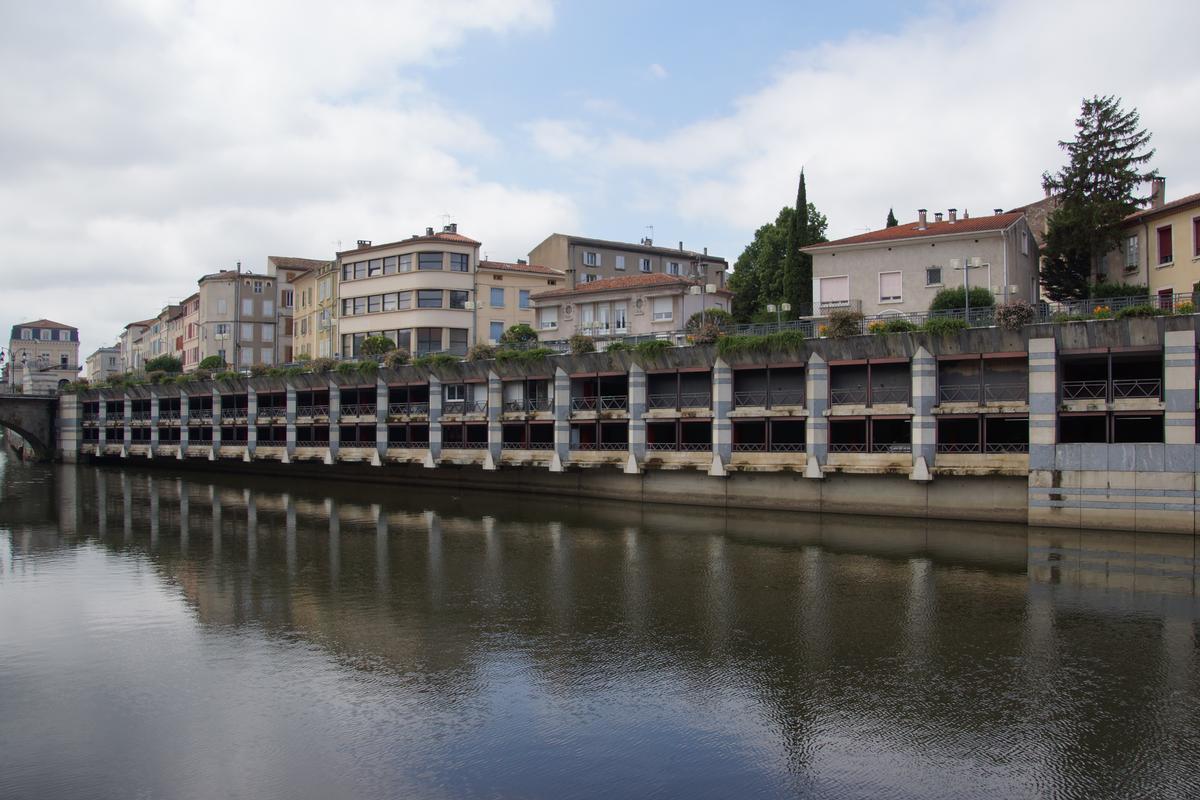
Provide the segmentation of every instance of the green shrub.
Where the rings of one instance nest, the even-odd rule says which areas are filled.
[[[348,376],[357,374],[359,370],[359,363],[354,361],[344,361],[337,364],[335,368],[336,372],[342,375]]]
[[[189,374],[180,376],[183,382],[189,380],[204,381],[211,380],[213,375],[209,368],[198,368]]]
[[[397,348],[390,351],[384,357],[384,366],[394,369],[407,364],[410,362],[410,354],[404,349]]]
[[[828,322],[825,326],[825,335],[831,338],[842,338],[861,335],[863,331],[863,321],[864,317],[861,312],[844,309],[838,309],[830,313]]]
[[[1033,322],[1035,315],[1035,309],[1031,304],[1017,300],[997,307],[994,313],[994,318],[997,326],[1006,330],[1016,331]]]
[[[169,355],[161,355],[146,361],[145,366],[146,373],[155,372],[159,372],[176,374],[182,371],[182,363],[179,358]]]
[[[1177,315],[1184,315],[1196,313],[1196,308],[1194,303],[1190,301],[1184,301],[1175,305],[1172,312]]]
[[[609,343],[604,350],[607,352],[626,352],[633,351],[634,347],[628,343],[622,340],[617,340]]]
[[[499,344],[517,344],[538,340],[538,335],[534,328],[525,323],[520,323],[512,326],[503,332],[499,340]]]
[[[250,370],[249,369],[251,377],[263,377],[268,375],[270,371],[270,367],[261,363],[251,365]]]
[[[219,355],[211,355],[201,360],[198,366],[201,370],[216,371],[224,370],[227,366],[225,361]]]
[[[361,375],[372,378],[378,373],[379,367],[379,363],[371,358],[358,363],[357,366],[357,372]]]
[[[891,333],[910,332],[918,330],[918,326],[904,318],[895,318],[884,320],[877,320],[870,323],[868,327],[868,332],[877,335],[882,335]]]
[[[236,371],[226,370],[217,373],[213,376],[213,380],[216,381],[232,380],[240,377]]]
[[[547,348],[534,348],[527,350],[505,349],[500,349],[495,352],[495,359],[499,362],[514,362],[529,363],[541,360],[547,357],[556,354],[554,350]]]
[[[699,325],[689,328],[688,341],[693,344],[710,344],[717,341],[723,334],[722,325],[712,319]]]
[[[634,351],[638,354],[645,357],[652,357],[672,348],[673,346],[670,341],[662,339],[653,339],[640,342],[634,346]]]
[[[960,319],[945,317],[935,317],[927,320],[922,327],[925,332],[937,335],[942,335],[953,334],[967,329],[966,321]]]
[[[718,354],[724,357],[731,357],[754,354],[766,356],[783,354],[804,348],[807,340],[802,330],[789,329],[766,335],[729,335],[721,337],[717,343]]]
[[[1087,315],[1071,314],[1064,312],[1059,312],[1052,315],[1050,319],[1051,322],[1059,324],[1071,322],[1085,321],[1091,318]]]
[[[965,308],[967,296],[964,287],[939,289],[928,310],[935,311]],[[989,289],[982,287],[972,287],[970,291],[970,308],[992,307],[995,303],[994,297]]]
[[[412,361],[413,366],[422,367],[445,366],[459,363],[461,359],[459,357],[445,353],[438,353],[419,356]]]
[[[283,373],[285,377],[293,377],[305,374],[307,373],[305,367],[294,365],[284,368]]]
[[[1143,304],[1126,307],[1116,313],[1116,319],[1155,317],[1165,315],[1166,311],[1150,304]]]
[[[496,348],[488,344],[480,343],[472,346],[468,351],[466,355],[466,361],[470,362],[488,360],[493,360],[496,356]]]
[[[714,324],[719,328],[729,327],[734,321],[733,315],[729,312],[719,308],[711,308],[692,314],[685,324],[685,331],[693,334],[700,330],[703,325]]]
[[[363,355],[370,356],[381,356],[392,350],[396,347],[395,343],[388,337],[379,335],[365,337],[361,346],[360,351]]]
[[[319,375],[327,374],[337,367],[338,362],[331,358],[319,358],[311,360],[309,367],[312,374]]]
[[[1088,295],[1090,299],[1102,299],[1118,297],[1136,297],[1147,296],[1147,292],[1145,287],[1114,281],[1104,281],[1089,284]]]
[[[167,377],[168,373],[163,370],[155,370],[146,372],[146,379],[150,384],[155,385],[162,384]]]
[[[571,354],[578,355],[595,352],[595,343],[592,338],[583,334],[576,333],[569,338],[568,343]]]
[[[266,370],[266,376],[271,377],[284,377],[287,373],[285,369],[281,367],[271,367]]]
[[[305,363],[311,361],[312,357],[307,353],[301,353],[294,356],[293,360],[298,363]]]

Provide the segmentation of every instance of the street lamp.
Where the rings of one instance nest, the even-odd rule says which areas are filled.
[[[777,325],[781,325],[781,312],[790,312],[792,308],[790,304],[785,302],[777,305],[775,304],[769,304],[765,307],[769,313],[775,313],[777,318]]]
[[[701,325],[703,326],[706,321],[706,304],[703,298],[704,295],[714,293],[718,290],[715,284],[697,284],[691,286],[689,290],[689,294],[701,296]]]
[[[964,278],[966,322],[969,327],[970,323],[970,307],[969,294],[970,290],[969,275],[969,270],[973,268],[978,268],[983,266],[983,262],[981,258],[976,256],[965,259],[951,258],[950,263],[953,270],[962,270]]]

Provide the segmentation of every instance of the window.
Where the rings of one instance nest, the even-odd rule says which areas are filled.
[[[591,251],[585,251],[583,257],[583,263],[587,266],[598,266],[600,262],[599,253]]]
[[[504,307],[504,289],[499,287],[492,287],[490,290],[490,305],[495,308],[500,308]]]
[[[446,384],[444,388],[444,400],[448,402],[461,402],[465,400],[465,386],[462,384]]]
[[[543,330],[553,330],[558,328],[558,306],[538,308],[538,318],[539,328]]]
[[[403,273],[412,271],[412,254],[404,254],[399,257],[399,271]]]
[[[1200,217],[1193,218],[1193,255],[1200,258]]]
[[[668,262],[668,266],[667,273],[671,275],[680,275],[680,266],[679,262],[671,261],[673,262]]]
[[[640,258],[640,270],[643,272],[651,272],[651,260],[648,258]]]
[[[262,281],[253,281],[252,288],[253,286],[253,293],[258,294],[262,294],[263,292],[264,285]]]
[[[418,270],[443,270],[443,255],[440,251],[433,253],[418,253]]]
[[[254,352],[252,348],[244,348],[239,351],[239,364],[242,366],[248,366],[252,364]]]
[[[1169,264],[1173,262],[1172,226],[1168,225],[1157,229],[1158,259],[1158,265],[1164,265]]]
[[[68,367],[68,357],[65,353],[60,355],[60,366],[64,367]]]
[[[349,316],[353,316],[353,300],[349,298],[344,298],[342,301],[342,313],[343,317]]]
[[[1126,237],[1125,246],[1125,269],[1128,271],[1134,271],[1138,268],[1139,260],[1139,237],[1136,235]]]
[[[382,310],[386,312],[389,311],[395,311],[397,308],[397,293],[389,293],[382,296]]]
[[[519,308],[524,309],[530,309],[530,291],[525,289],[518,290],[519,298]]]
[[[274,362],[274,353],[273,349],[267,349],[265,348],[260,350],[260,363],[266,365],[272,365]]]
[[[615,255],[615,262],[614,267],[616,270],[625,271],[625,256],[621,255]]]
[[[71,340],[71,331],[64,329],[60,329],[58,332],[58,337],[59,341],[67,342]]]
[[[398,293],[397,309],[402,310],[410,309],[412,306],[412,291],[404,291]]]
[[[21,331],[21,340],[33,340],[33,333],[32,329],[22,328]]]
[[[442,346],[442,328],[418,328],[416,332],[417,334],[417,347],[416,352],[418,355],[441,351]]]
[[[367,297],[358,297],[353,299],[353,313],[356,315],[361,315],[366,313],[367,301]]]
[[[450,328],[449,331],[449,352],[456,355],[466,355],[468,344],[468,329]]]
[[[398,348],[403,350],[406,352],[411,352],[411,331],[407,330],[397,330],[396,335],[395,342]]]
[[[275,312],[274,311],[274,300],[264,299],[262,308],[263,312],[263,316],[273,316]]]
[[[354,279],[362,279],[367,277],[368,262],[364,261],[359,262],[355,262],[353,266],[353,275]]]
[[[274,342],[274,337],[275,329],[273,324],[262,324],[262,336],[261,341],[266,342]]]
[[[898,271],[884,272],[879,273],[879,295],[881,303],[900,302],[902,299],[902,273]]]
[[[442,308],[442,290],[418,290],[417,294],[418,308]]]
[[[671,297],[657,297],[652,300],[653,319],[655,322],[664,321],[670,321],[672,318],[672,311],[673,301]]]
[[[254,325],[251,323],[243,323],[240,327],[240,339],[243,341],[252,341],[254,338]]]
[[[449,308],[454,309],[465,309],[469,296],[469,292],[464,290],[449,290]]]
[[[599,275],[592,273],[585,273],[583,277],[584,279],[584,283],[589,283],[599,280]]]
[[[308,333],[308,318],[300,319],[300,335],[305,337]]]
[[[1022,255],[1029,255],[1029,233],[1025,230],[1021,230],[1020,251]]]
[[[223,315],[228,313],[228,309],[227,302],[225,298],[219,298],[217,301],[217,313]]]
[[[469,259],[466,254],[454,253],[449,253],[450,271],[463,272],[469,272]]]
[[[612,324],[618,333],[626,332],[627,326],[627,307],[624,301],[613,304],[613,317]]]
[[[318,287],[319,300],[324,300],[331,297],[331,281],[327,279],[321,281]]]
[[[230,323],[216,323],[214,326],[214,338],[220,338],[227,337],[230,332]]]
[[[942,268],[937,266],[935,266],[926,268],[926,286],[938,286],[942,285]]]
[[[292,308],[294,304],[294,290],[281,290],[280,304],[282,308]]]
[[[244,316],[253,316],[253,299],[249,298],[243,298],[241,304],[241,314]]]
[[[849,306],[849,285],[848,276],[837,276],[817,279],[816,285],[818,290],[817,295],[814,299],[815,304],[823,306]]]
[[[373,277],[383,274],[383,259],[371,259],[368,263],[368,276]]]
[[[47,341],[51,340],[52,336],[52,331],[49,329],[40,329],[39,334],[40,340]]]
[[[504,323],[500,321],[491,321],[489,328],[489,340],[493,343],[497,343],[503,334],[504,327]]]
[[[397,269],[398,259],[396,256],[391,256],[383,259],[383,274],[388,275],[396,273]]]

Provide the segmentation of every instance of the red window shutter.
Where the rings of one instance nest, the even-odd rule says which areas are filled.
[[[1172,230],[1171,226],[1165,226],[1157,230],[1158,242],[1158,246],[1159,264],[1164,264],[1173,261],[1172,240]]]

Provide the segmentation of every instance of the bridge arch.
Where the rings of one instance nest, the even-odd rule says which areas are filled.
[[[30,446],[39,459],[48,460],[53,458],[55,451],[55,421],[57,406],[57,398],[49,397],[28,397],[17,395],[2,395],[0,399],[0,427],[12,431],[22,437]]]

